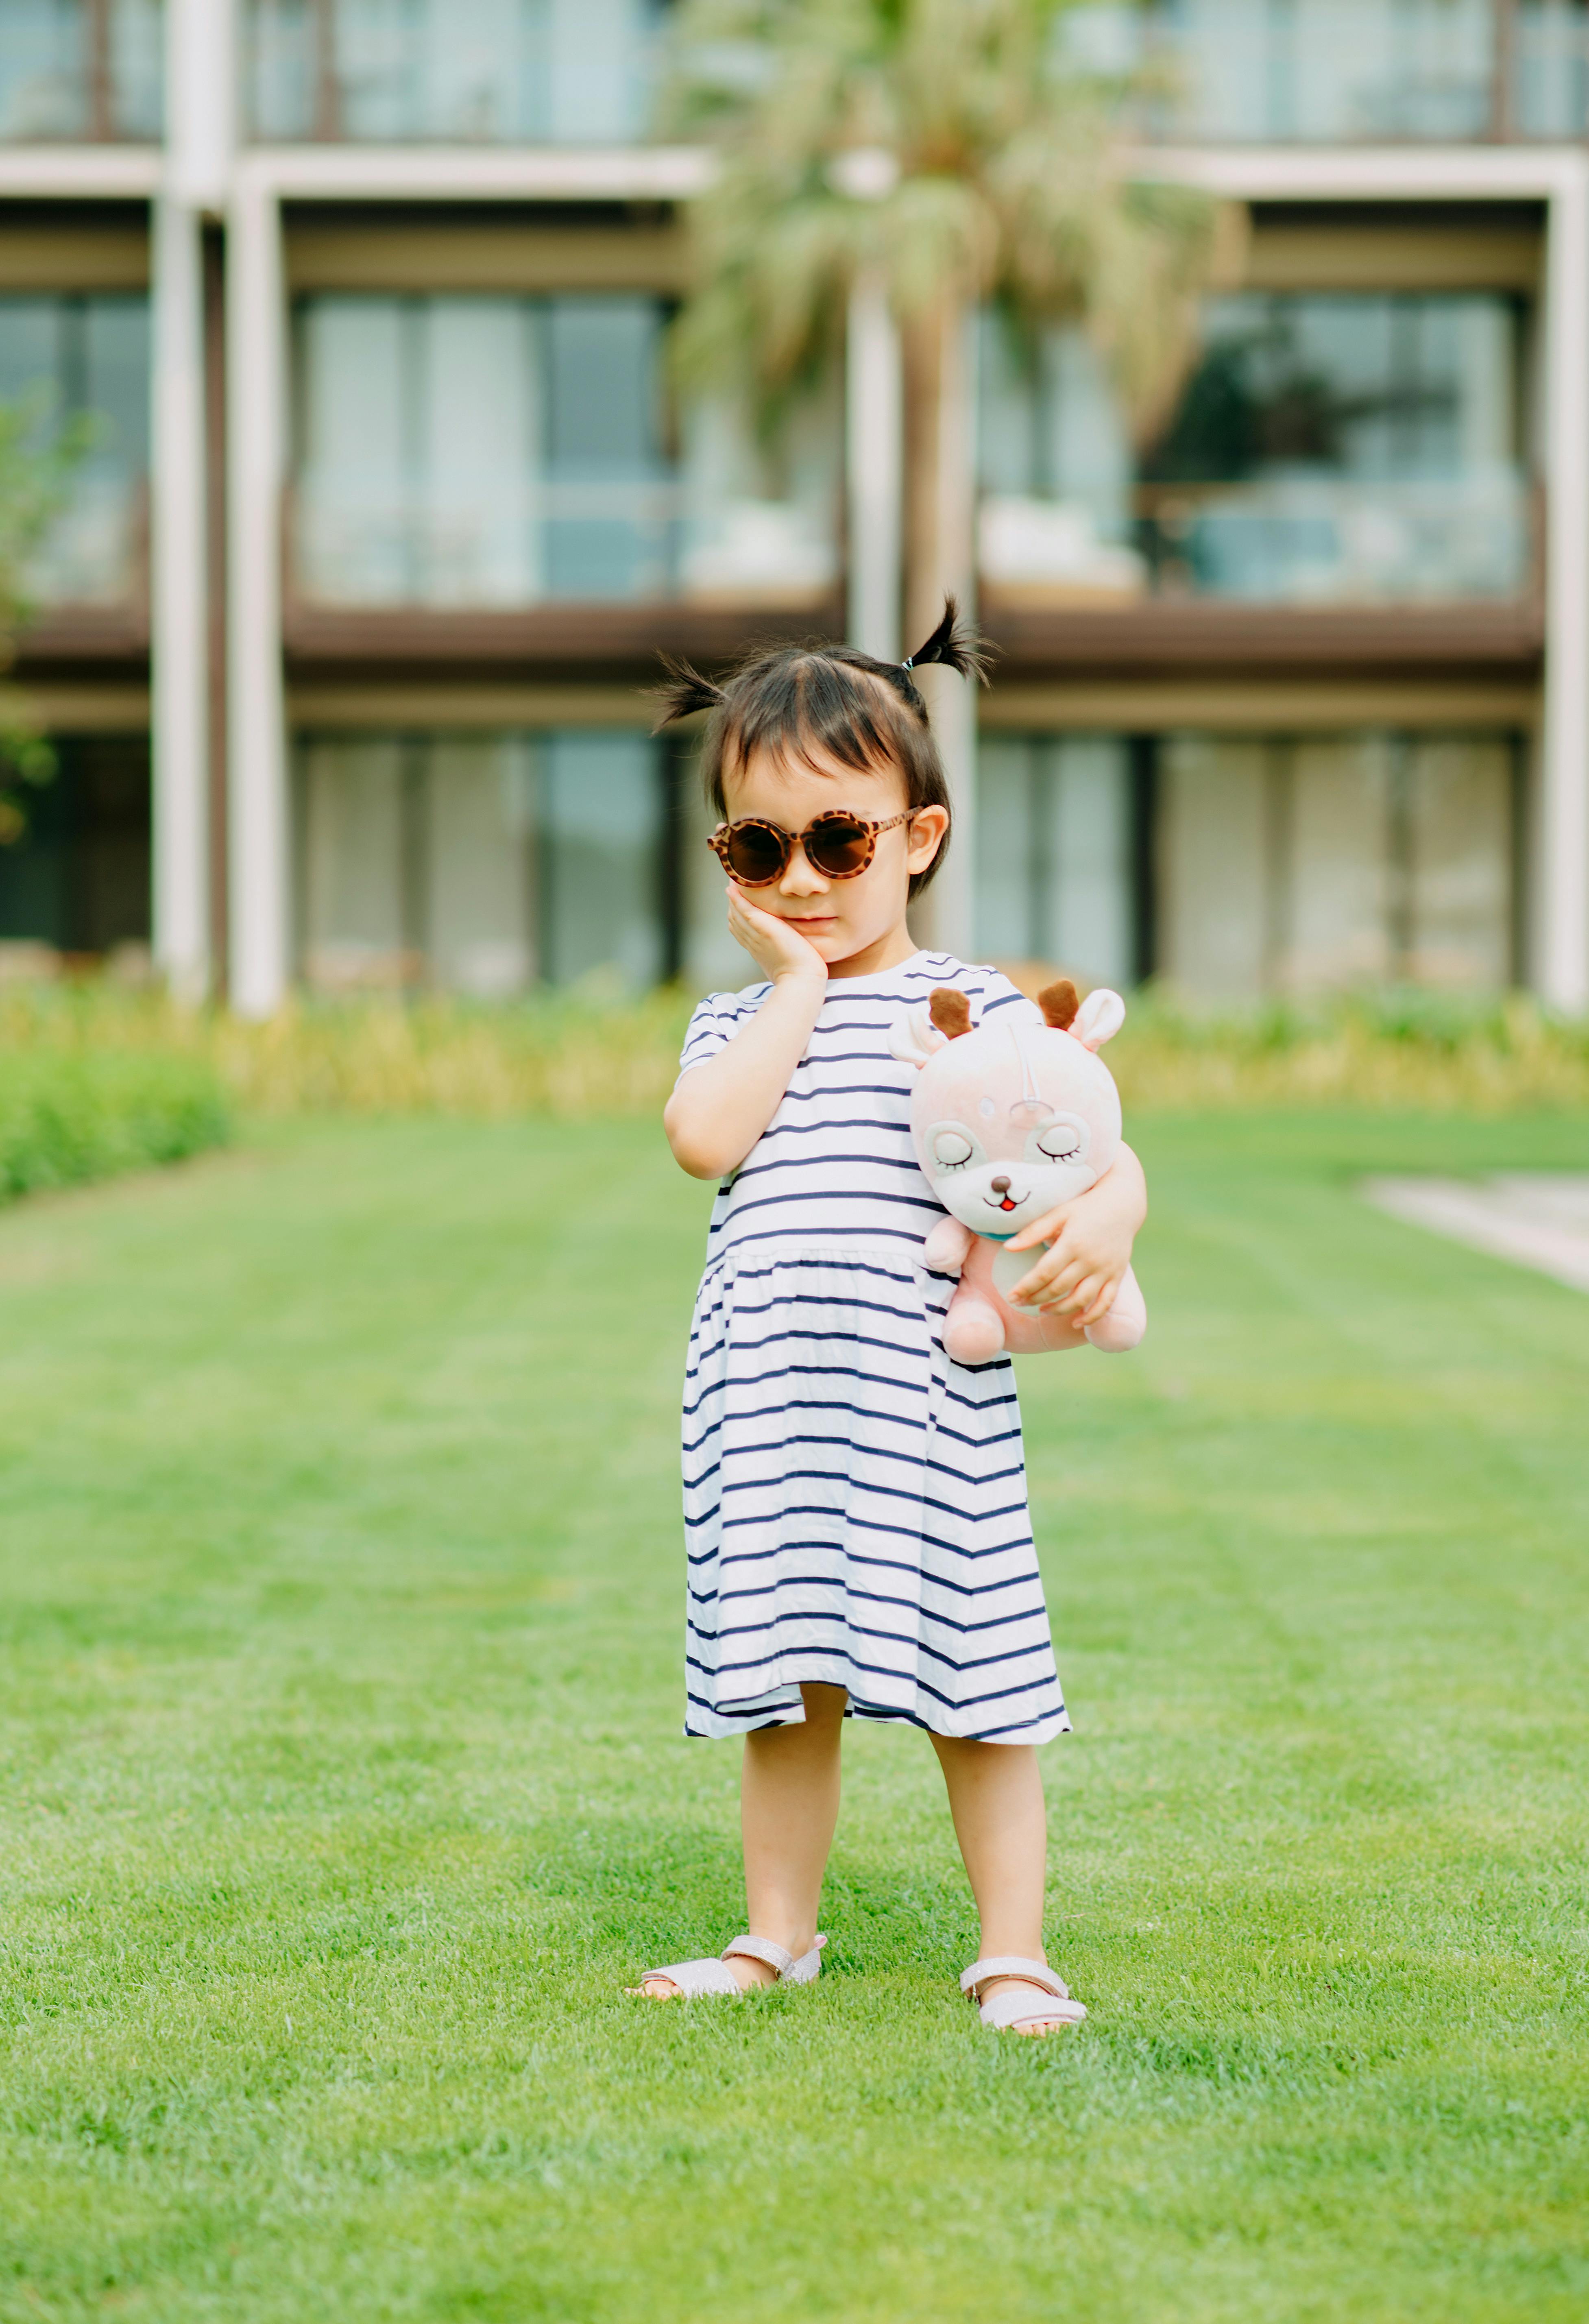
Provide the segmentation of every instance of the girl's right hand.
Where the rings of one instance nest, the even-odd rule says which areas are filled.
[[[827,984],[827,964],[812,945],[790,923],[752,903],[743,890],[731,881],[728,886],[728,927],[733,937],[751,956],[766,978],[775,985],[794,979]]]

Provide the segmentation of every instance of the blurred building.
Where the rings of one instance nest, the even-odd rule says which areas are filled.
[[[684,751],[648,738],[641,697],[661,645],[710,661],[764,635],[842,631],[879,558],[887,411],[862,374],[771,458],[728,408],[679,410],[665,374],[664,327],[681,281],[680,208],[703,180],[700,155],[644,141],[663,13],[649,0],[6,0],[0,11],[0,398],[97,414],[91,447],[33,576],[40,610],[16,672],[60,744],[25,842],[0,853],[0,944],[94,954],[143,944],[187,987],[222,976],[241,1006],[266,1010],[295,979],[323,989],[432,984],[488,996],[585,976],[740,978]],[[1172,0],[1076,11],[1068,35],[1105,68],[1150,46],[1175,62],[1164,166],[1252,204],[1247,281],[1211,305],[1203,361],[1162,440],[1133,447],[1087,344],[1057,330],[1033,356],[986,317],[975,349],[979,613],[1003,652],[966,786],[970,876],[946,889],[938,933],[984,955],[1049,959],[1119,983],[1156,973],[1209,998],[1398,979],[1482,989],[1521,980],[1573,1006],[1589,993],[1589,7],[1581,0]]]

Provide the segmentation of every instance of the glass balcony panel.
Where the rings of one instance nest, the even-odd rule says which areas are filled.
[[[115,134],[128,140],[155,140],[162,134],[163,117],[163,0],[110,0],[106,27]]]
[[[1064,45],[1076,63],[1108,77],[1151,61],[1168,82],[1168,95],[1151,107],[1162,134],[1233,142],[1464,139],[1485,134],[1492,118],[1497,54],[1494,0],[1157,0],[1148,7],[1086,5],[1064,27]]]
[[[556,599],[624,601],[682,594],[739,603],[808,602],[834,583],[837,427],[812,420],[795,429],[775,492],[746,454],[746,438],[705,416],[688,424],[683,460],[673,459],[661,436],[662,310],[651,298],[577,294],[560,298],[328,296],[304,301],[298,317],[298,439],[294,573],[301,595],[319,603],[502,606]]]
[[[613,143],[642,134],[650,106],[657,40],[657,0],[335,0],[328,8],[305,0],[251,0],[248,15],[249,110],[254,135],[280,139],[319,137],[375,142]]]
[[[1015,369],[993,343],[984,364],[979,561],[988,588],[1007,603],[1122,602],[1148,592],[1289,604],[1407,602],[1518,595],[1530,574],[1531,493],[1518,448],[1519,309],[1510,299],[1486,294],[1239,296],[1210,305],[1202,358],[1170,427],[1132,474],[1108,384],[1095,362]]]
[[[90,115],[86,12],[81,0],[8,0],[0,12],[0,134],[8,140],[72,139],[89,135]]]
[[[162,123],[162,0],[5,0],[0,8],[0,142],[158,138]]]
[[[29,592],[41,605],[125,604],[139,589],[143,555],[149,418],[147,301],[143,293],[0,297],[0,401],[33,410],[41,446],[69,419],[86,418],[90,430],[86,451],[70,474],[62,506],[28,566]]]
[[[1514,127],[1521,136],[1548,139],[1580,139],[1589,126],[1589,0],[1519,0],[1512,20],[1511,41],[1513,65],[1512,106]]]

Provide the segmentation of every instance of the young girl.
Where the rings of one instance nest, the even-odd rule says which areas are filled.
[[[890,1055],[892,1021],[941,984],[965,991],[977,1017],[1023,1002],[1002,974],[916,947],[905,913],[942,861],[951,825],[947,785],[912,669],[932,661],[980,676],[977,649],[957,631],[953,604],[928,644],[898,666],[846,648],[781,648],[755,656],[721,689],[688,670],[677,671],[661,724],[707,708],[703,771],[723,824],[711,841],[728,872],[728,925],[762,981],[703,1001],[692,1018],[664,1125],[676,1159],[692,1176],[720,1181],[690,1341],[684,1411],[685,1511],[688,1560],[687,1733],[743,1738],[742,1817],[749,1929],[718,1957],[652,1970],[636,1990],[661,1999],[815,1979],[819,1970],[818,1898],[838,1811],[840,1724],[846,1715],[925,1728],[937,1752],[981,1923],[980,1955],[960,1981],[988,2024],[1039,2035],[1086,2015],[1043,1956],[1046,1815],[1035,1747],[1067,1729],[1028,1512],[1018,1405],[1009,1358],[964,1369],[945,1356],[939,1326],[954,1282],[924,1268],[919,1249],[941,1213],[914,1157],[907,1120],[913,1068]],[[1140,1166],[1125,1147],[1101,1183],[1013,1239],[1017,1249],[1051,1240],[1014,1296],[1083,1327],[1108,1312],[1147,1206]]]

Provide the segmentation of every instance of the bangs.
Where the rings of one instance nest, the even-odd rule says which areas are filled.
[[[894,768],[909,780],[902,722],[880,687],[866,676],[825,656],[813,655],[796,660],[783,660],[753,676],[723,723],[720,764],[722,774],[741,774],[752,758],[763,752],[783,769],[792,761],[822,756],[859,772]]]

